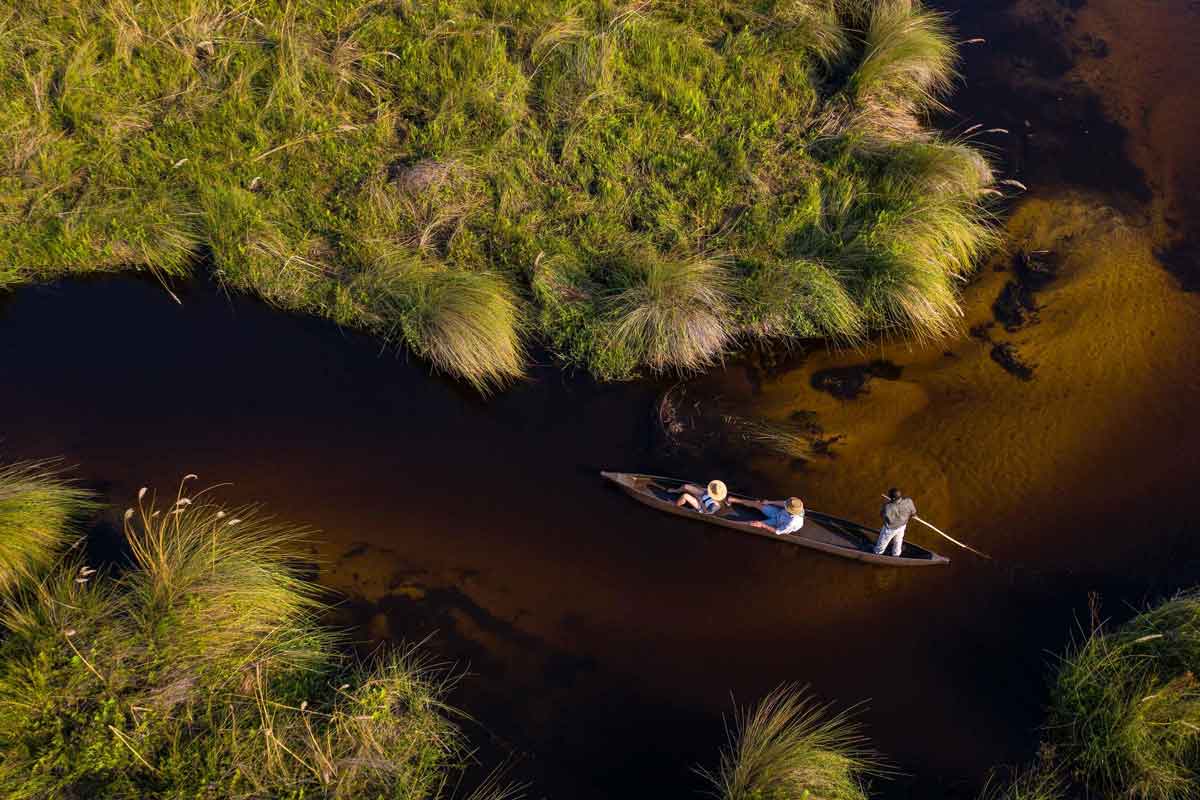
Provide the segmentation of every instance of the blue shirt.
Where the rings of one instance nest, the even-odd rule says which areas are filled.
[[[775,530],[776,534],[787,534],[795,532],[803,526],[804,520],[804,513],[802,512],[798,515],[794,515],[779,506],[769,505],[763,505],[762,510],[765,517],[765,522]]]
[[[702,494],[700,500],[703,513],[710,514],[716,513],[720,508],[720,504],[707,492]]]

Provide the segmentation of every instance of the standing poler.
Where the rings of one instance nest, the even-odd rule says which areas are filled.
[[[888,500],[881,508],[883,524],[873,552],[882,555],[891,543],[891,556],[900,556],[903,544],[903,539],[907,523],[918,514],[913,499],[904,496],[898,488],[890,488],[887,494]]]

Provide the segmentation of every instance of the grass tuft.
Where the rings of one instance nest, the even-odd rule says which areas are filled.
[[[123,580],[131,621],[173,672],[191,681],[236,680],[253,667],[277,669],[306,667],[322,657],[311,618],[319,606],[315,586],[301,579],[290,559],[303,541],[304,531],[267,520],[254,508],[227,509],[205,500],[205,495],[185,496],[182,484],[174,502],[158,504],[150,494],[125,519],[125,537],[137,566]]]
[[[879,772],[880,764],[868,750],[858,728],[843,714],[830,714],[827,706],[815,705],[798,686],[783,685],[771,692],[755,708],[738,711],[717,772],[700,771],[721,800],[754,800],[761,798],[788,800],[816,797],[832,800],[865,800],[866,794],[862,781],[865,776]]]
[[[1048,731],[1056,753],[1075,779],[1097,793],[1158,800],[1195,797],[1200,781],[1200,686],[1195,677],[1200,667],[1200,597],[1193,593],[1179,596],[1139,616],[1112,632],[1095,629],[1063,656],[1053,685]]]
[[[696,372],[710,365],[723,355],[734,333],[729,314],[730,277],[724,261],[713,257],[673,260],[657,258],[639,262],[627,268],[626,286],[613,292],[607,300],[612,329],[609,347],[647,365],[656,372]]]
[[[53,461],[27,461],[0,466],[0,594],[11,592],[21,581],[34,580],[57,560],[72,538],[80,533],[79,525],[97,506],[90,492],[76,487],[63,478]]]
[[[923,7],[919,0],[879,0],[871,10],[864,36],[864,52],[846,87],[855,104],[870,113],[858,118],[877,132],[893,129],[906,130],[906,126],[897,124],[894,120],[940,106],[940,98],[948,92],[957,74],[955,70],[957,55],[946,15]]]
[[[524,375],[525,353],[521,338],[522,325],[516,295],[504,279],[492,273],[430,267],[418,264],[399,264],[380,268],[367,279],[372,307],[382,320],[395,320],[385,331],[385,335],[405,342],[438,369],[466,380],[483,393],[502,387]]]

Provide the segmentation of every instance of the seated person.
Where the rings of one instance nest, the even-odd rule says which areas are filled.
[[[721,508],[721,503],[727,498],[727,487],[721,480],[712,480],[708,484],[706,489],[689,483],[682,486],[682,493],[675,503],[679,507],[689,506],[703,514],[716,514]]]
[[[797,497],[791,497],[783,502],[765,502],[731,497],[728,502],[732,505],[737,504],[757,508],[764,516],[764,521],[753,521],[749,523],[753,526],[770,530],[777,535],[783,535],[792,533],[802,528],[804,521],[804,503]]]

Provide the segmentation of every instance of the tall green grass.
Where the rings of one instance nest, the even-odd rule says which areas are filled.
[[[745,5],[712,0],[646,4],[564,0],[312,4],[281,0],[28,0],[0,15],[0,286],[93,270],[145,269],[170,279],[208,261],[220,282],[273,303],[379,333],[487,392],[521,376],[530,342],[546,344],[561,360],[607,378],[702,369],[753,338],[829,337],[854,340],[874,328],[941,336],[958,323],[957,285],[995,242],[986,207],[992,176],[984,158],[967,143],[945,141],[926,121],[953,83],[956,54],[946,17],[913,0],[803,0]]]
[[[63,478],[53,462],[27,461],[0,466],[0,594],[11,591],[20,582],[33,579],[46,570],[80,532],[78,524],[97,507],[90,493],[74,486]]]
[[[1052,689],[1052,701],[1047,729],[1056,754],[1075,779],[1097,793],[1160,800],[1196,797],[1200,792],[1200,687],[1195,676],[1200,668],[1200,596],[1189,592],[1149,610],[1114,631],[1094,630],[1062,658]]]
[[[701,770],[716,796],[724,800],[803,800],[807,798],[826,798],[830,800],[864,800],[867,796],[863,781],[866,776],[880,772],[880,763],[869,751],[856,725],[843,714],[831,714],[827,706],[816,705],[799,687],[784,685],[774,690],[752,709],[739,710],[728,733],[729,740],[715,772]]]
[[[161,502],[145,489],[126,513],[124,531],[133,563],[115,571],[87,567],[77,554],[61,552],[66,509],[77,508],[81,498],[70,493],[36,508],[29,506],[15,525],[58,532],[58,563],[38,573],[25,571],[5,590],[0,616],[0,785],[13,800],[53,797],[126,798],[222,797],[407,798],[413,800],[450,796],[470,753],[443,700],[449,675],[403,647],[363,665],[338,655],[316,615],[323,607],[313,586],[300,578],[296,546],[303,531],[269,520],[255,509],[225,509],[203,492],[187,493],[189,475],[176,494]],[[24,467],[0,474],[4,480],[44,479]],[[492,781],[479,797],[509,797],[508,789]]]

